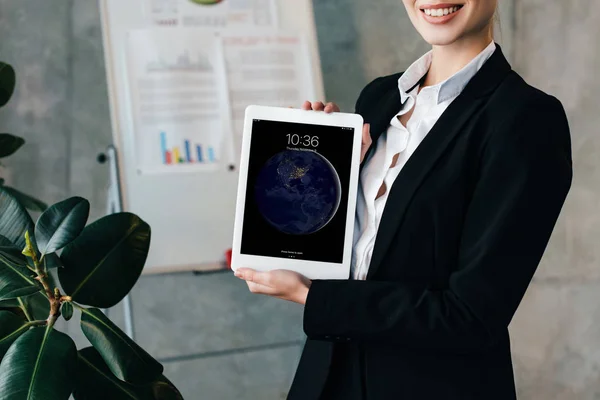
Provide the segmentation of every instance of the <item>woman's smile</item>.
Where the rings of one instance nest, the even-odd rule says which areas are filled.
[[[463,7],[463,5],[459,4],[454,4],[445,3],[441,4],[435,4],[425,5],[420,7],[421,14],[426,21],[433,24],[443,24],[448,22],[458,15]]]

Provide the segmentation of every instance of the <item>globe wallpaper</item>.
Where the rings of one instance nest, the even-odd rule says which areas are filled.
[[[353,129],[305,124],[260,120],[254,120],[253,123],[241,250],[243,254],[338,263],[342,263],[343,255],[353,138]]]

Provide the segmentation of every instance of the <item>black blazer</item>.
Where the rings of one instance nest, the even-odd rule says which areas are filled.
[[[510,351],[508,326],[532,278],[548,242],[571,184],[572,172],[570,133],[564,109],[557,99],[530,86],[511,68],[499,47],[444,113],[408,161],[392,186],[379,227],[367,281],[313,281],[304,311],[304,330],[308,337],[288,399],[295,400],[337,399],[400,400],[508,400],[516,398]],[[370,124],[374,144],[401,107],[397,84],[399,74],[376,79],[363,90],[356,104],[356,111]]]

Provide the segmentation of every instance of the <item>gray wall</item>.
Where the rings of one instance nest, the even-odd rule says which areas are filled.
[[[521,0],[516,3],[515,67],[527,81],[558,97],[563,103],[568,113],[572,134],[575,177],[571,192],[539,271],[512,325],[513,340],[517,378],[523,398],[539,400],[554,399],[600,399],[600,142],[600,46],[600,2],[593,0],[546,1],[542,0]]]
[[[571,119],[576,172],[572,191],[536,278],[511,326],[515,369],[521,400],[600,399],[600,270],[596,269],[600,255],[600,214],[596,211],[600,204],[600,139],[595,128],[600,125],[597,95],[600,91],[600,58],[594,46],[600,37],[600,3],[596,0],[501,0],[502,25],[497,37],[515,67],[531,83],[561,98]],[[93,219],[103,215],[107,170],[95,162],[95,156],[110,143],[110,125],[98,9],[95,1],[0,0],[0,58],[16,66],[19,80],[17,92],[9,106],[0,112],[0,129],[27,137],[28,145],[8,161],[4,173],[13,184],[51,202],[76,194],[91,199]],[[136,332],[139,343],[165,363],[166,373],[181,389],[187,399],[284,399],[300,352],[302,307],[248,294],[243,284],[228,274],[143,276],[133,292]],[[314,0],[327,97],[339,103],[344,110],[352,110],[358,92],[371,78],[403,69],[428,49],[406,18],[400,0]],[[75,322],[61,328],[74,334],[79,345],[86,345]],[[122,309],[118,306],[110,312],[117,323],[123,325]]]

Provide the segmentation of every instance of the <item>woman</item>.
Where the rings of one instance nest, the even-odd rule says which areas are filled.
[[[304,304],[304,329],[308,339],[288,398],[304,400],[320,399],[485,400],[508,400],[516,398],[511,360],[508,327],[541,258],[571,184],[572,170],[569,127],[560,101],[526,84],[510,66],[492,37],[493,18],[498,0],[461,0],[454,4],[441,4],[434,0],[403,0],[412,23],[433,49],[401,74],[378,78],[363,89],[355,108],[365,119],[363,155],[351,278],[347,281],[311,281],[288,270],[263,273],[240,269],[236,275],[246,280],[251,291]],[[303,108],[328,112],[339,111],[335,104],[305,103]]]

